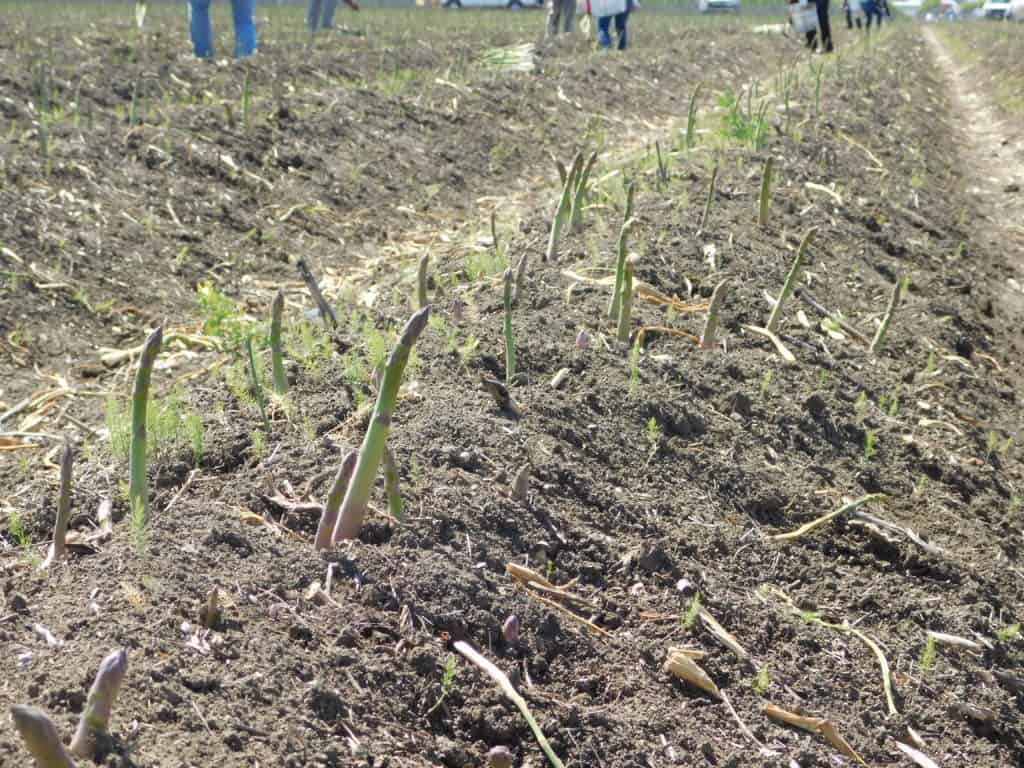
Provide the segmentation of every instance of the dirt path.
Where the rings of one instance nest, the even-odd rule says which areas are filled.
[[[1024,164],[1024,134],[1008,120],[1001,117],[990,100],[988,88],[975,77],[967,67],[958,63],[946,48],[934,28],[925,27],[923,33],[937,64],[949,86],[949,91],[957,112],[961,116],[957,128],[964,138],[959,150],[965,158],[964,167],[967,176],[968,190],[976,199],[981,217],[992,223],[991,227],[975,226],[980,238],[1010,254],[1010,262],[1018,276],[1009,280],[1009,301],[1017,311],[1024,311],[1024,257],[1016,255],[1024,244]]]

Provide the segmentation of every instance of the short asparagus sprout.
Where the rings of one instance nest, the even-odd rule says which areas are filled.
[[[219,590],[215,585],[207,595],[207,599],[200,611],[200,617],[201,623],[206,629],[211,629],[217,626],[220,622],[222,615],[222,610],[220,606]]]
[[[706,199],[698,231],[702,231],[705,229],[713,200],[718,172],[718,162],[713,166]]]
[[[296,264],[298,270],[318,308],[323,322],[328,331],[337,330],[338,323],[336,314],[321,292],[318,283],[304,259],[300,258]]]
[[[878,354],[882,347],[894,314],[901,300],[902,293],[906,290],[908,282],[908,278],[904,277],[897,282],[893,289],[887,311],[881,322],[871,343],[869,351],[873,354]]]
[[[46,714],[34,707],[16,705],[11,707],[10,712],[14,727],[22,738],[26,748],[35,760],[38,768],[74,768],[74,764],[62,743],[54,724]]]
[[[383,471],[385,483],[385,488],[389,512],[394,519],[400,522],[404,519],[404,509],[401,494],[398,467],[393,453],[389,447],[385,446],[383,461]]]
[[[266,404],[264,394],[256,364],[256,362],[251,335],[246,338],[246,347],[250,380],[256,402],[261,415],[264,432],[269,434],[270,430],[270,425],[266,410]]]
[[[148,511],[148,488],[146,476],[147,430],[147,410],[151,376],[154,362],[162,343],[162,327],[157,327],[145,342],[141,353],[134,385],[132,404],[132,430],[129,461],[129,501],[133,512],[140,515],[144,522]]]
[[[127,670],[127,653],[123,648],[109,654],[101,663],[93,684],[89,692],[87,702],[79,721],[77,729],[69,748],[72,755],[79,757],[92,758],[96,751],[96,740],[98,735],[106,734],[114,702]]]
[[[288,383],[283,361],[282,332],[282,318],[284,303],[284,293],[280,288],[275,295],[271,307],[270,343],[272,362],[273,383],[275,394],[282,397],[286,395],[288,390]]]
[[[511,386],[515,373],[516,361],[512,322],[512,301],[514,285],[514,276],[510,267],[504,274],[504,321],[503,328],[505,348],[506,370],[505,380],[507,385]]]
[[[530,465],[526,462],[517,472],[514,478],[512,488],[512,498],[517,501],[522,502],[527,501],[530,475]]]
[[[692,93],[689,105],[685,139],[685,145],[687,150],[692,150],[696,143],[696,132],[697,102],[703,83],[698,83]]]
[[[485,376],[481,376],[481,383],[483,387],[492,397],[498,408],[518,419],[524,415],[522,409],[516,401],[508,387],[500,381]]]
[[[512,768],[513,764],[513,755],[510,749],[505,746],[497,746],[488,751],[487,758],[487,768]]]
[[[717,335],[720,311],[728,286],[728,280],[722,280],[715,288],[712,294],[709,310],[699,344],[702,349],[711,349],[717,342]]]
[[[760,193],[758,223],[760,227],[765,227],[768,222],[769,212],[771,201],[771,190],[773,163],[773,158],[770,154],[765,162],[762,178]]]
[[[70,515],[70,502],[73,458],[74,458],[73,450],[70,444],[66,443],[62,453],[60,465],[60,485],[53,541],[46,558],[40,569],[46,569],[55,562],[63,559],[66,553],[66,537]]]
[[[622,286],[628,252],[628,237],[635,224],[635,219],[626,219],[621,228],[617,245],[617,256],[615,278],[612,297],[609,307],[608,314],[609,320],[618,320]]]
[[[518,303],[519,299],[524,291],[525,281],[527,270],[527,255],[523,254],[520,259],[516,268],[513,292],[513,303]]]
[[[575,158],[571,167],[564,179],[562,193],[558,207],[552,221],[548,245],[543,261],[553,260],[556,256],[558,244],[565,224],[570,217],[576,180],[582,170],[583,158],[582,153],[578,153]]]
[[[592,152],[577,178],[572,199],[570,213],[570,222],[572,231],[578,231],[582,224],[582,211],[588,197],[588,182],[592,169],[596,162],[598,153]]]
[[[427,306],[429,303],[427,288],[427,272],[429,264],[429,254],[424,254],[420,259],[418,263],[417,274],[417,308],[421,309]]]
[[[811,227],[806,232],[800,244],[775,305],[770,314],[764,329],[775,335],[781,320],[783,307],[798,281],[807,249],[811,243],[817,231],[817,227]]]
[[[625,261],[621,290],[617,334],[618,341],[625,344],[629,339],[631,323],[631,315],[633,304],[633,274],[635,265],[638,260],[636,256],[632,256]]]
[[[325,513],[337,514],[337,522],[332,541],[354,539],[361,529],[376,475],[382,459],[403,374],[413,346],[428,323],[429,306],[415,312],[403,329],[397,344],[391,353],[386,365],[373,414],[357,458],[355,468],[340,508],[334,507],[333,512],[325,507]]]
[[[506,618],[502,625],[502,636],[507,643],[513,645],[519,642],[520,636],[520,622],[517,616],[513,614]]]
[[[314,545],[317,550],[327,549],[332,545],[334,528],[337,522],[337,513],[352,476],[355,467],[357,455],[356,451],[349,451],[344,456],[334,479],[319,523]]]

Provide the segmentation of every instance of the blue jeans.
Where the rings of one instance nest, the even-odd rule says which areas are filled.
[[[612,19],[614,18],[616,32],[618,37],[617,50],[625,50],[627,46],[627,25],[629,10],[612,16],[607,16],[599,17],[597,21],[598,31],[598,40],[600,47],[607,49],[611,47],[610,27]]]
[[[307,26],[310,32],[315,32],[318,28],[329,29],[333,26],[333,20],[337,4],[337,0],[309,0],[307,8],[306,20]]]
[[[256,35],[254,19],[254,0],[231,0],[234,21],[235,37],[234,57],[239,58],[253,54],[256,49]],[[190,32],[195,55],[200,58],[211,58],[213,54],[212,33],[209,15],[210,0],[189,0]]]
[[[877,27],[881,28],[882,20],[881,10],[875,2],[871,1],[864,1],[861,6],[866,18],[866,28],[870,31],[873,16],[877,21]]]

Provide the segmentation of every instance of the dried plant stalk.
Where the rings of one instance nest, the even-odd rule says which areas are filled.
[[[827,719],[802,716],[782,709],[768,702],[765,706],[765,713],[770,719],[805,730],[811,733],[824,736],[828,742],[842,754],[862,765],[867,765],[860,756],[838,732],[833,724]]]
[[[689,654],[682,652],[678,649],[671,649],[664,666],[665,670],[680,679],[703,690],[718,699],[722,700],[722,694],[718,687],[702,668],[698,666]]]
[[[905,290],[907,281],[906,278],[899,279],[893,289],[888,307],[879,327],[876,332],[869,349],[872,354],[878,354],[884,342],[887,333],[896,310],[900,302],[902,293]]]
[[[805,524],[794,531],[773,535],[769,538],[775,541],[789,542],[807,534],[835,518],[852,512],[865,504],[873,502],[880,501],[885,498],[885,494],[868,494],[855,500],[848,502],[839,508]]]
[[[328,331],[337,330],[338,322],[333,309],[323,295],[316,280],[304,259],[300,258],[296,264],[301,276],[317,306],[324,324]]]
[[[526,702],[516,690],[505,674],[496,666],[464,641],[458,641],[453,645],[459,653],[485,673],[515,705],[526,721],[543,751],[554,768],[564,768],[563,764],[553,750],[532,714]]]

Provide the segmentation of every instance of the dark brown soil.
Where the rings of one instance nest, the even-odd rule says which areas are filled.
[[[480,765],[488,748],[507,744],[521,766],[545,764],[525,722],[486,678],[462,660],[442,702],[442,677],[454,641],[467,640],[507,671],[567,766],[816,766],[850,764],[822,739],[766,720],[764,703],[829,719],[870,765],[909,764],[894,745],[912,727],[942,766],[1014,766],[1024,761],[1021,677],[1022,522],[1019,501],[1019,322],[999,299],[1009,269],[1003,251],[975,246],[973,199],[963,193],[949,104],[918,30],[905,27],[824,64],[820,118],[814,115],[815,78],[802,61],[786,115],[773,62],[790,42],[737,29],[706,30],[624,60],[559,49],[531,79],[474,84],[452,116],[445,85],[390,99],[348,87],[318,97],[307,72],[286,106],[245,134],[225,128],[219,106],[175,105],[172,131],[147,123],[113,142],[67,140],[45,178],[25,139],[8,163],[2,216],[24,217],[10,246],[28,264],[47,252],[35,188],[70,185],[75,153],[105,167],[103,186],[125,191],[100,205],[112,226],[81,258],[79,279],[129,285],[104,296],[142,306],[117,340],[136,345],[147,319],[193,317],[192,284],[227,259],[226,288],[263,314],[267,286],[293,275],[287,256],[305,254],[320,267],[353,266],[380,286],[373,309],[353,309],[363,282],[338,299],[345,319],[328,356],[291,355],[292,392],[262,440],[257,409],[216,377],[198,379],[186,396],[205,424],[205,449],[197,465],[186,447],[156,461],[152,521],[143,538],[133,534],[117,486],[126,468],[91,440],[76,468],[74,527],[88,530],[101,497],[115,498],[113,539],[39,576],[31,547],[3,554],[3,699],[43,706],[69,734],[100,658],[118,645],[129,650],[129,673],[115,712],[107,765]],[[365,425],[356,408],[371,392],[353,368],[369,341],[364,322],[390,329],[408,316],[410,240],[435,212],[438,243],[431,265],[435,323],[424,337],[389,439],[401,470],[407,518],[401,525],[376,512],[357,541],[321,557],[311,549],[316,513],[289,510],[273,497],[322,499],[342,451],[358,445]],[[611,141],[594,174],[602,192],[552,264],[540,262],[552,204],[544,151],[568,160],[586,128],[556,92],[635,124],[685,118],[689,92],[700,77],[719,94],[756,67],[771,98],[766,148],[724,138],[725,113],[707,99],[699,148],[670,155],[668,181],[659,180],[651,151],[624,156]],[[606,277],[620,220],[622,174],[637,180],[639,279],[694,304],[725,276],[733,285],[723,311],[724,347],[701,351],[687,338],[650,332],[635,362],[604,319],[610,288],[570,276]],[[521,220],[504,231],[509,253],[529,257],[527,291],[513,315],[518,361],[514,394],[526,413],[518,421],[498,411],[478,381],[505,375],[498,276],[470,281],[479,197],[497,192]],[[879,356],[821,332],[815,310],[793,298],[780,332],[800,364],[784,367],[767,342],[740,327],[764,322],[803,231],[819,226],[802,288],[870,337],[897,279],[909,276],[910,290]],[[12,349],[28,365],[75,353],[45,312],[55,300],[79,338],[103,344],[116,317],[93,320],[34,278],[1,299],[40,343]],[[887,495],[869,511],[918,533],[941,553],[839,518],[788,545],[771,540],[867,492]],[[672,680],[662,668],[668,647],[686,645],[708,652],[700,662],[772,757],[761,757],[719,701]],[[52,473],[26,478],[12,463],[5,470],[16,490],[5,502],[36,540],[45,540],[56,500]],[[507,563],[527,565],[588,601],[579,613],[607,635],[536,599],[505,575]],[[485,166],[501,125],[519,125],[538,107],[545,125],[506,168]],[[746,664],[685,616],[695,595],[753,657]],[[825,628],[815,619],[852,625],[877,642],[889,662],[899,715],[888,715],[877,658],[855,635]],[[639,301],[633,322],[699,333],[704,313],[671,312]],[[761,170],[769,152],[777,165],[770,223],[755,222]],[[201,603],[214,585],[225,594],[224,622],[195,638]],[[977,653],[940,645],[928,669],[921,664],[928,629],[982,643]],[[170,137],[174,171],[145,168],[146,147]],[[215,155],[225,151],[275,189],[226,174]],[[224,71],[172,60],[186,82],[228,77]],[[532,466],[529,501],[512,501],[511,478],[525,462]],[[720,169],[706,231],[696,232],[715,156]],[[26,764],[20,743],[0,730],[1,764]],[[154,247],[140,247],[142,213],[153,190]],[[376,152],[386,159],[357,186],[345,174]],[[331,603],[303,597],[333,564]],[[250,78],[269,82],[280,63],[267,54],[252,63]],[[414,116],[422,131],[406,128],[390,151],[379,134]],[[312,199],[324,204],[299,220],[265,224]],[[439,135],[455,124],[451,163],[437,163]],[[523,627],[519,643],[502,640],[501,623],[514,613]],[[71,203],[53,210],[55,232],[72,232]],[[637,81],[612,92],[607,77],[626,68]],[[523,100],[498,121],[495,93]],[[45,625],[64,645],[49,649],[31,629]],[[195,250],[177,274],[169,266],[182,243]],[[396,225],[395,205],[412,205],[418,217]],[[764,590],[765,584],[791,595],[799,614]],[[247,204],[233,213],[218,207],[225,193]],[[274,148],[300,165],[263,163]],[[160,210],[173,199],[183,233]],[[557,391],[548,382],[564,366],[570,377]],[[289,327],[303,323],[296,289]],[[445,205],[422,202],[434,184]],[[136,270],[102,273],[112,260]],[[709,66],[717,55],[737,76]],[[766,688],[752,685],[766,666]]]

